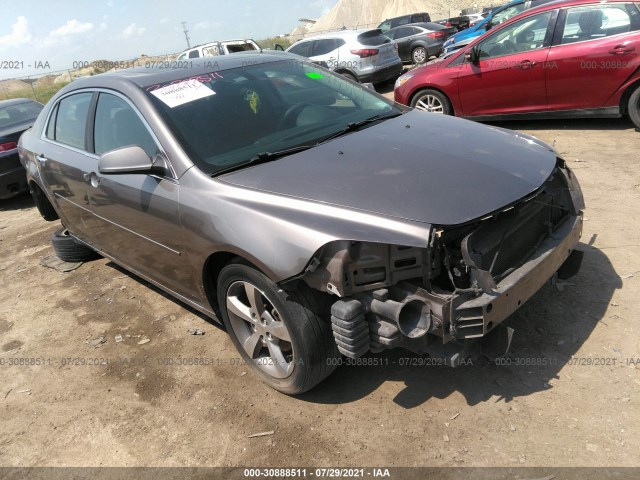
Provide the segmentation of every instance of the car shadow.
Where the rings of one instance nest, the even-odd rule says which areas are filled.
[[[137,281],[142,285],[168,300],[183,308],[199,318],[220,330],[226,332],[223,325],[217,322],[205,314],[178,299],[151,283],[111,261],[107,261],[106,266],[114,269],[123,275],[125,275]]]
[[[601,130],[632,130],[636,128],[628,117],[622,117],[620,118],[608,118],[610,119],[596,118],[568,119],[540,120],[514,120],[483,122],[484,124],[515,130],[561,130],[578,131]]]
[[[318,387],[299,397],[303,401],[322,404],[343,404],[359,400],[370,394],[387,381],[404,383],[404,387],[392,401],[406,409],[416,408],[432,398],[445,399],[457,391],[463,395],[468,405],[486,402],[508,401],[554,387],[549,382],[565,381],[566,375],[559,374],[564,366],[577,360],[572,359],[599,322],[609,324],[620,320],[604,318],[607,309],[615,290],[621,288],[622,282],[605,254],[596,248],[581,243],[579,248],[585,252],[581,271],[560,289],[548,283],[504,324],[515,329],[513,344],[509,356],[494,362],[483,360],[453,369],[445,366],[410,366],[412,362],[419,365],[424,358],[399,349],[363,357],[364,362],[378,362],[373,366],[342,365]]]
[[[31,208],[35,206],[31,196],[28,192],[24,192],[5,200],[0,200],[0,211],[10,211],[27,209]]]

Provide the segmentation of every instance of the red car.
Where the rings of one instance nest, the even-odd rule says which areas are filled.
[[[618,117],[628,113],[634,124],[640,128],[640,4],[623,0],[596,1],[592,0],[571,0],[547,4],[527,11],[492,29],[466,47],[446,58],[441,58],[408,72],[396,81],[394,95],[397,102],[419,109],[470,118],[477,120],[532,118]]]

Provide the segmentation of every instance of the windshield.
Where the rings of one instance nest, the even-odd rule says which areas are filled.
[[[192,161],[205,173],[212,174],[246,162],[262,154],[279,152],[303,145],[314,145],[346,129],[352,124],[375,117],[380,118],[402,112],[393,103],[369,92],[366,88],[354,84],[341,76],[297,59],[292,59],[208,73],[195,78],[187,77],[170,85],[153,85],[144,89]]]

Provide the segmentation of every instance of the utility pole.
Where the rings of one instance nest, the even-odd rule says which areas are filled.
[[[180,23],[182,23],[183,29],[185,36],[188,48],[192,48],[190,46],[190,39],[188,34],[188,30],[186,27],[186,22],[184,21]]]

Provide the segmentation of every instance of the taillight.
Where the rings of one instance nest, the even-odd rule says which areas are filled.
[[[351,50],[350,52],[355,55],[359,56],[361,58],[365,58],[377,55],[380,51],[377,49],[360,49],[356,50]]]
[[[428,37],[436,39],[445,37],[446,35],[447,34],[441,31],[434,31],[436,32],[431,32],[427,34]]]
[[[17,148],[17,143],[15,142],[8,142],[6,143],[1,143],[0,146],[0,153],[2,152],[6,152]]]

